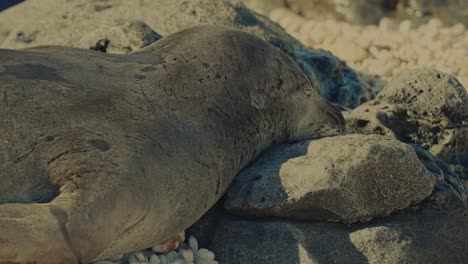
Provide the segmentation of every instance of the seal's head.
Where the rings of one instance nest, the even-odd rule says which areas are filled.
[[[237,138],[244,138],[247,145],[256,146],[256,153],[273,143],[288,141],[296,141],[321,136],[327,136],[341,133],[344,129],[344,119],[340,111],[329,103],[318,94],[318,81],[309,79],[295,62],[278,48],[263,40],[246,32],[226,27],[214,26],[200,26],[190,28],[168,37],[139,52],[133,54],[132,60],[147,58],[156,54],[165,54],[162,60],[167,69],[164,73],[164,78],[170,80],[171,90],[184,95],[177,97],[177,103],[185,107],[178,109],[178,120],[188,119],[186,123],[205,124],[207,120],[215,120],[219,127],[208,132],[229,130],[234,133],[220,137],[224,140],[228,137]],[[212,140],[214,136],[205,131],[204,136]],[[171,58],[172,54],[177,54],[177,58]]]
[[[345,122],[340,110],[327,101],[318,94],[318,81],[309,79],[295,62],[288,55],[284,54],[281,50],[258,38],[245,32],[221,27],[210,27],[210,37],[214,38],[222,49],[222,54],[228,54],[237,67],[233,68],[244,76],[243,80],[238,81],[238,89],[243,91],[253,108],[259,128],[259,134],[266,135],[275,141],[285,140],[291,142],[315,137],[335,135],[344,132]],[[205,31],[206,27],[189,29],[199,33]],[[278,131],[286,132],[280,137]]]
[[[257,109],[262,108],[266,109],[269,113],[274,115],[273,120],[285,124],[282,128],[286,133],[284,140],[291,142],[317,137],[330,136],[344,133],[345,127],[345,120],[340,110],[335,106],[319,95],[318,81],[309,79],[295,62],[288,56],[276,48],[271,49],[261,48],[269,44],[258,41],[256,43],[257,51],[256,62],[264,65],[264,69],[258,69],[250,73],[252,80],[256,80],[256,89],[251,89],[250,93],[252,98],[253,106]],[[253,56],[245,56],[250,58]]]
[[[295,125],[291,127],[287,140],[291,142],[318,137],[329,136],[341,134],[345,131],[345,120],[340,110],[318,94],[317,89],[314,89],[310,82],[306,81],[298,90],[294,91],[291,97],[294,111],[296,111],[294,115],[296,119]]]

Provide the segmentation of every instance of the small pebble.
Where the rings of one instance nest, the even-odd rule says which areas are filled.
[[[161,264],[161,262],[158,256],[154,254],[150,257],[149,262],[151,264]]]
[[[378,27],[385,31],[389,32],[390,31],[395,31],[397,28],[397,24],[391,19],[387,18],[383,18],[380,22]]]
[[[181,250],[179,253],[179,254],[186,262],[190,263],[194,262],[194,255],[192,251],[193,250]]]
[[[124,255],[122,254],[115,256],[109,259],[112,261],[118,261],[122,259]]]
[[[175,261],[175,260],[179,258],[178,254],[175,252],[173,251],[171,252],[166,255],[167,259],[168,262],[171,263]]]
[[[407,20],[402,21],[399,25],[399,32],[402,33],[406,33],[410,32],[412,25],[411,21]]]
[[[149,260],[144,256],[145,255],[141,252],[137,252],[136,251],[135,256],[138,261],[145,261],[145,262]]]
[[[169,263],[174,264],[187,264],[187,262],[185,260],[181,259],[177,259]]]
[[[451,29],[451,33],[456,36],[460,35],[465,32],[465,26],[463,24],[459,23],[455,24]]]
[[[167,264],[167,257],[164,255],[160,255],[159,257],[161,264]]]
[[[215,256],[213,252],[209,251],[208,249],[202,248],[198,251],[199,258],[202,260],[214,260]]]
[[[138,261],[135,255],[133,254],[129,256],[128,261],[131,262],[138,262]]]
[[[198,241],[192,236],[190,236],[189,241],[188,241],[190,249],[195,252],[196,251],[198,251]]]

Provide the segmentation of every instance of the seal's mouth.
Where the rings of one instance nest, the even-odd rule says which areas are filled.
[[[314,131],[311,138],[322,137],[334,136],[341,135],[345,133],[345,127],[343,126],[332,127],[328,126],[324,126],[320,127]]]
[[[296,131],[288,138],[287,142],[296,142],[298,141],[324,137],[340,135],[344,134],[346,129],[345,120],[340,110],[335,106],[323,100],[323,104],[318,104],[315,109],[316,111],[314,115],[304,115],[302,121],[302,125],[300,125]]]
[[[326,113],[327,120],[323,120],[319,124],[315,124],[311,123],[308,127],[315,127],[311,137],[317,137],[332,136],[341,135],[345,133],[346,129],[345,120],[339,108],[334,104],[327,102],[327,107],[322,108]]]
[[[310,137],[307,138],[310,139],[325,137],[341,135],[345,133],[344,117],[343,120],[333,120],[329,123],[322,125],[318,126],[317,128],[310,133]],[[312,123],[309,125],[311,126],[314,124]]]
[[[331,133],[335,133],[335,135],[345,134],[346,130],[346,123],[343,115],[337,105],[333,104],[331,104],[331,111],[329,111],[329,115],[331,119],[329,123],[328,122],[329,126],[323,129],[323,133],[327,132],[328,131]]]

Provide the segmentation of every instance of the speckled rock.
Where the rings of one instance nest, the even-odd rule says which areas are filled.
[[[458,174],[454,172],[452,166],[431,154],[431,153],[420,146],[416,144],[411,144],[417,155],[420,160],[432,174],[436,177],[435,189],[436,191],[427,199],[432,201],[439,206],[446,206],[452,202],[459,203],[466,205],[468,196],[468,181],[464,178],[460,178]]]
[[[427,149],[436,156],[454,165],[456,170],[463,178],[467,178],[468,162],[468,96],[466,91],[456,78],[435,70],[418,69],[405,72],[387,84],[377,98],[360,106],[352,111],[344,114],[347,121],[347,131],[351,133],[376,134],[387,135],[408,143],[416,143]]]
[[[369,222],[348,224],[283,220],[272,218],[264,218],[260,220],[249,220],[233,216],[224,212],[218,207],[212,209],[192,227],[196,231],[201,226],[210,225],[209,229],[204,228],[202,232],[210,234],[203,244],[212,250],[221,264],[243,264],[247,263],[268,264],[296,263],[300,264],[323,263],[369,263],[374,264],[387,263],[391,264],[408,263],[466,263],[468,259],[468,245],[465,240],[468,235],[468,212],[467,201],[457,190],[461,188],[458,177],[445,162],[433,156],[427,151],[416,145],[411,145],[426,168],[432,172],[436,182],[433,192],[421,203],[407,208],[385,217],[373,219]],[[291,158],[286,155],[285,159]]]
[[[127,24],[136,21],[145,26],[143,32],[157,32],[164,36],[171,34],[189,27],[200,25],[222,25],[244,30],[261,38],[280,49],[294,59],[303,70],[315,88],[319,90],[320,94],[331,101],[352,108],[374,97],[369,89],[361,83],[355,72],[344,63],[327,51],[309,48],[290,36],[278,25],[267,18],[248,9],[240,1],[184,0],[175,0],[141,1],[137,4],[131,1],[119,0],[103,0],[98,2],[83,0],[68,1],[64,0],[44,0],[40,1],[29,1],[0,13],[0,48],[23,48],[40,45],[57,45],[87,48],[105,39],[109,40],[109,53],[126,53],[137,50],[155,39],[152,34],[140,34],[141,27],[133,28]],[[31,23],[31,21],[41,21],[41,23]],[[18,20],[18,16],[25,19]]]
[[[275,216],[291,219],[333,221],[347,222],[366,221],[375,217],[388,215],[393,212],[420,202],[432,193],[435,179],[418,158],[412,147],[393,139],[375,135],[347,135],[302,142],[297,144],[280,146],[263,156],[239,175],[229,189],[225,199],[225,208],[232,213],[249,217],[260,217]]]
[[[324,263],[369,263],[373,264],[426,263],[466,263],[468,259],[468,245],[465,240],[468,235],[468,214],[466,208],[452,211],[430,208],[425,208],[417,212],[409,210],[389,217],[378,219],[370,223],[346,225],[335,223],[299,222],[284,220],[259,220],[255,221],[237,218],[225,215],[220,217],[214,237],[209,246],[215,254],[220,263],[227,264],[273,264],[294,263],[301,264]]]

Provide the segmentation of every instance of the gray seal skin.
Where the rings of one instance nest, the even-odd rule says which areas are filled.
[[[0,50],[0,263],[83,263],[153,246],[191,225],[219,199],[239,171],[272,144],[340,133],[345,128],[342,114],[318,95],[298,66],[277,48],[247,33],[227,28],[210,26],[192,28],[167,37],[136,53],[124,55],[114,55],[72,48],[44,46],[25,50]]]

